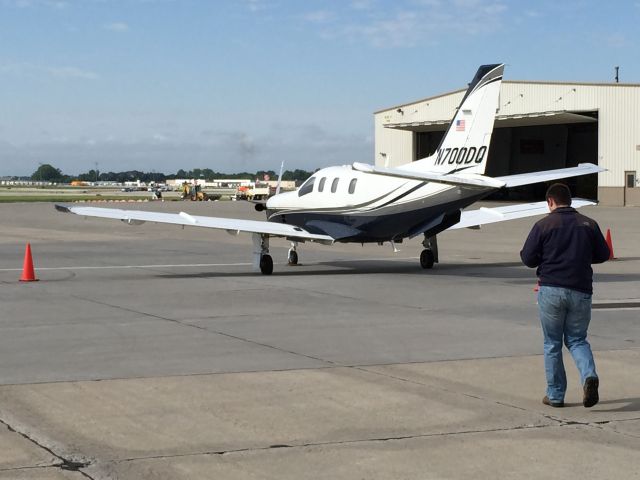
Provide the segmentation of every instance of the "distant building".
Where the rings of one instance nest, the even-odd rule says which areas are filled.
[[[27,179],[17,179],[14,177],[2,177],[0,180],[0,185],[7,186],[47,186],[58,185],[54,182],[44,181],[38,181]]]
[[[492,176],[498,176],[574,166],[580,163],[593,163],[605,167],[608,171],[597,174],[567,180],[576,196],[596,198],[604,205],[640,205],[640,84],[616,84],[504,81],[502,85],[486,174]],[[375,112],[375,152],[377,165],[398,166],[430,155],[435,151],[466,90],[463,89],[396,106]],[[542,200],[545,184],[519,188],[509,193],[512,199]]]
[[[192,179],[170,179],[166,180],[167,185],[179,188],[183,183],[196,184],[206,188],[206,187],[215,188],[236,188],[242,186],[254,186],[255,182],[250,179],[216,179],[208,181],[201,179]]]

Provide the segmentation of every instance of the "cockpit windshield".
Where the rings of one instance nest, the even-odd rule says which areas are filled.
[[[315,176],[312,176],[302,185],[298,191],[298,196],[300,197],[305,195],[313,191],[314,184],[315,180]]]

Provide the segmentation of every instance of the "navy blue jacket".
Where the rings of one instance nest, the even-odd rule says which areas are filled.
[[[593,220],[579,213],[571,207],[559,207],[546,217],[535,224],[528,237],[520,254],[523,263],[529,267],[538,267],[536,272],[539,279],[540,285],[562,287],[592,294],[592,278],[593,274],[591,264],[602,263],[609,259],[610,251],[597,223]]]

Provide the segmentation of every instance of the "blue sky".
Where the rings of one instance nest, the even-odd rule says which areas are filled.
[[[283,159],[288,169],[308,169],[357,161],[373,163],[373,111],[464,87],[481,63],[506,62],[505,79],[604,82],[613,81],[614,66],[619,65],[621,82],[640,83],[640,33],[640,0],[618,1],[577,0],[528,2],[499,0],[345,0],[341,1],[247,0],[0,0],[0,175],[29,175],[42,163],[50,163],[71,175],[99,167],[101,171],[141,170],[174,173],[177,169],[206,168],[228,172],[277,169]]]

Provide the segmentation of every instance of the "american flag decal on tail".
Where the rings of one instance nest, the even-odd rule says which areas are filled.
[[[461,119],[460,120],[456,120],[456,131],[465,131],[465,120]]]

